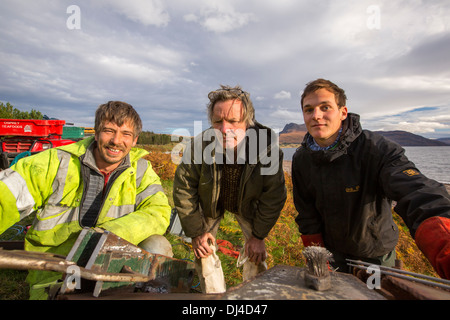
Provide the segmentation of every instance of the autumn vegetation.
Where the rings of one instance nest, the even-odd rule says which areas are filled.
[[[305,261],[302,255],[303,246],[297,226],[294,220],[297,214],[292,197],[292,181],[290,175],[285,173],[287,192],[287,200],[279,218],[266,240],[266,246],[268,253],[267,263],[269,268],[276,265],[305,266]],[[407,228],[397,214],[393,211],[394,219],[400,230],[400,236],[396,250],[398,259],[402,260],[404,269],[418,273],[437,276],[430,264],[417,247],[411,237]],[[164,145],[139,145],[150,152],[146,157],[152,164],[153,168],[160,177],[164,189],[169,199],[169,203],[173,208],[173,180],[177,165],[172,162],[171,151],[176,144],[172,143]],[[28,293],[27,285],[23,282],[27,272],[12,270],[0,270],[0,299],[27,299]],[[245,242],[236,220],[232,214],[226,213],[220,226],[217,238],[228,241],[232,246],[233,250],[238,252]],[[236,258],[219,252],[226,280],[228,287],[234,286],[242,282],[242,268],[236,268]],[[190,243],[179,237],[168,233],[167,237],[172,244],[174,253],[176,258],[193,260],[194,257]],[[199,292],[198,282],[194,281],[193,291]],[[0,235],[0,240],[4,240],[4,235]]]
[[[277,222],[266,239],[266,246],[268,253],[267,263],[269,268],[277,265],[304,266],[305,262],[302,252],[303,246],[295,219],[298,214],[293,203],[292,188],[292,180],[290,174],[285,171],[285,176],[287,192],[287,199],[280,216]],[[398,225],[400,233],[398,244],[396,248],[397,258],[402,261],[404,269],[409,271],[438,277],[428,261],[417,247],[402,219],[393,211],[394,222]],[[176,167],[171,160],[171,153],[166,149],[161,149],[158,147],[153,146],[148,148],[152,151],[148,157],[152,164],[153,168],[160,175],[172,206],[172,193],[173,179]],[[239,251],[245,242],[237,222],[232,214],[226,213],[226,214],[219,228],[218,239],[229,241],[233,246],[235,251]],[[236,285],[242,281],[241,269],[236,268],[236,259],[219,252],[221,259],[223,268],[228,286]],[[183,242],[182,251],[178,252],[180,259],[188,255],[193,260],[193,254],[185,249],[191,245],[174,236],[170,236],[170,240],[175,244]]]

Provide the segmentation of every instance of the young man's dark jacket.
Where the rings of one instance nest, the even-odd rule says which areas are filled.
[[[293,156],[292,173],[295,206],[299,213],[296,219],[300,232],[305,235],[321,234],[325,245],[331,251],[362,258],[377,258],[394,250],[398,240],[398,229],[392,218],[391,199],[396,201],[395,211],[403,218],[413,237],[422,220],[435,216],[450,217],[450,202],[448,193],[443,185],[422,175],[412,162],[408,160],[400,146],[380,135],[361,128],[358,115],[350,113],[343,124],[343,129],[339,144],[333,150],[319,151],[312,151],[306,142],[309,134]]]

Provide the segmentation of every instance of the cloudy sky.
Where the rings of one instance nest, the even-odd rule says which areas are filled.
[[[21,110],[36,109],[49,116],[65,120],[79,126],[93,126],[94,112],[98,105],[110,100],[121,100],[132,104],[142,116],[145,130],[164,133],[183,128],[193,133],[194,121],[202,121],[203,130],[209,126],[205,116],[208,92],[216,89],[221,84],[240,85],[250,93],[256,109],[256,117],[259,122],[280,130],[289,122],[303,123],[298,100],[306,83],[317,78],[328,78],[346,90],[349,110],[360,114],[364,128],[374,130],[405,130],[429,137],[450,137],[450,2],[446,0],[421,1],[413,0],[368,1],[364,0],[245,0],[95,0],[91,1],[1,0],[0,5],[0,102],[9,102]]]

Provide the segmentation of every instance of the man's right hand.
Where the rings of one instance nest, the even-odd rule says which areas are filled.
[[[215,243],[216,239],[213,237],[211,233],[206,233],[204,234],[196,237],[192,239],[192,244],[195,256],[198,259],[207,257],[213,253],[213,251],[209,245],[209,243]]]

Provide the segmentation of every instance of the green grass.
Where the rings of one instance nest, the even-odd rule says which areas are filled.
[[[25,280],[28,273],[27,271],[0,269],[0,300],[28,300],[29,294],[29,287]]]
[[[25,280],[28,271],[0,269],[0,300],[27,300],[29,296],[28,292],[29,288]],[[243,237],[237,222],[232,214],[226,214],[222,222],[218,232],[217,238],[229,241],[239,250],[243,245]],[[241,270],[236,269],[236,259],[228,256],[220,252],[218,252],[226,278],[227,286],[233,286],[241,282]],[[172,245],[172,249],[174,253],[174,257],[178,259],[183,259],[194,260],[194,254],[190,243],[183,241],[183,239],[173,234],[167,234],[166,236]],[[9,229],[0,236],[0,241],[9,240],[23,240],[25,234],[16,231],[21,228],[15,227]],[[170,206],[174,207],[172,194],[173,180],[162,180],[161,183],[168,197]],[[198,278],[194,278],[193,285],[193,292],[200,292],[200,287],[198,286]],[[23,226],[31,223],[33,218],[30,217],[16,224]]]
[[[18,270],[0,269],[0,300],[27,300],[29,296],[29,289],[28,285],[25,281],[28,271]],[[0,236],[0,241],[11,240],[24,240],[25,234],[21,229],[30,224],[34,218],[31,216],[19,222],[15,225],[7,230],[2,234]]]

